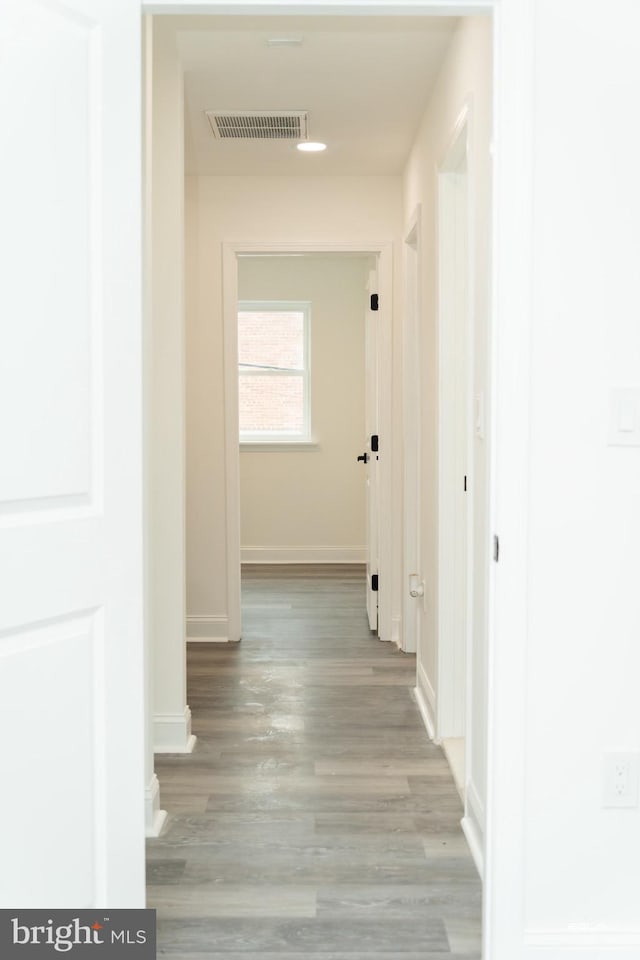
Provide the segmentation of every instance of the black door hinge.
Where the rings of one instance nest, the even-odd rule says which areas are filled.
[[[378,452],[379,448],[379,435],[371,435],[371,452]]]
[[[465,475],[464,478],[464,492],[467,492],[467,475]]]
[[[379,579],[378,574],[373,574],[371,577],[371,590],[374,592],[378,592],[379,588]]]
[[[499,537],[495,534],[493,537],[493,559],[495,563],[499,562],[499,556],[500,550]]]
[[[379,294],[370,294],[370,307],[371,311],[378,311],[379,307]]]

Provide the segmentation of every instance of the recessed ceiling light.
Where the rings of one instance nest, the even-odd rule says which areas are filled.
[[[297,149],[302,152],[321,152],[325,150],[327,146],[325,143],[319,142],[306,141],[297,144]]]

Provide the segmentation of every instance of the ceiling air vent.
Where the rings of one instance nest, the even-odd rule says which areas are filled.
[[[205,111],[214,135],[219,140],[306,140],[308,136],[307,129],[307,113],[303,111],[256,112],[224,111]]]

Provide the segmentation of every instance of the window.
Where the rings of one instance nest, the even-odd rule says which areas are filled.
[[[239,423],[241,441],[308,441],[310,437],[309,330],[310,303],[244,301],[239,303],[238,326]]]

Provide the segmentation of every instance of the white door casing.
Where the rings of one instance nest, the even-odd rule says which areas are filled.
[[[0,430],[3,466],[0,475],[0,729],[4,785],[0,801],[1,907],[139,907],[144,905],[144,822],[141,448],[140,135],[140,9],[130,0],[4,0],[0,28],[3,175],[0,184],[0,251],[4,268],[0,294]]]
[[[258,243],[229,241],[224,243],[222,252],[223,276],[225,414],[225,493],[226,499],[228,640],[239,640],[241,634],[240,476],[239,457],[237,345],[238,256],[253,254],[293,254],[336,253],[370,255],[377,258],[377,278],[381,307],[378,315],[387,318],[387,332],[377,349],[382,360],[380,367],[378,404],[380,429],[389,424],[391,415],[391,368],[390,325],[392,289],[392,245],[388,242],[298,242]],[[391,526],[391,463],[381,458],[378,470],[378,486],[380,562],[379,566],[381,581],[390,562]],[[381,639],[391,639],[391,600],[381,589],[379,600],[379,634]],[[390,585],[390,576],[386,575],[386,583]]]
[[[152,677],[154,749],[156,753],[188,753],[194,749],[195,738],[191,731],[191,712],[187,702],[185,624],[186,617],[185,496],[185,344],[184,267],[184,102],[182,69],[174,39],[166,21],[157,17],[152,25],[150,60],[152,87],[148,108],[150,116],[148,149],[150,163],[146,172],[151,178],[148,218],[150,256],[144,268],[150,271],[146,360],[148,413],[144,432],[148,447],[148,520],[146,534],[148,566],[148,629],[153,639]]]

